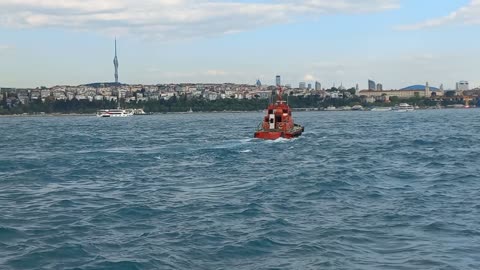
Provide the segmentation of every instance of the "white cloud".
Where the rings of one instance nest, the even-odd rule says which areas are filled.
[[[310,82],[310,81],[314,81],[316,80],[314,75],[310,74],[306,74],[304,77],[304,80]]]
[[[15,47],[11,45],[0,44],[0,52],[11,50],[15,49]]]
[[[209,70],[205,72],[205,75],[214,76],[223,76],[228,75],[228,72],[221,70]]]
[[[415,24],[398,26],[397,29],[402,30],[419,30],[419,29],[436,27],[448,24],[468,24],[466,25],[480,24],[480,0],[471,0],[469,4],[443,17],[437,18],[432,19]]]
[[[120,33],[140,35],[146,37],[167,40],[212,36],[239,32],[281,23],[287,23],[301,17],[312,17],[327,14],[376,12],[400,7],[399,0],[277,0],[264,1],[258,0],[246,2],[235,0],[224,2],[213,0],[105,0],[101,1],[91,0],[0,0],[0,26],[12,28],[56,28],[76,30],[97,31],[114,35]]]

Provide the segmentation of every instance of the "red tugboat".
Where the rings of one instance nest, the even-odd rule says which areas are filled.
[[[294,123],[292,116],[292,112],[289,106],[286,102],[282,100],[283,89],[279,86],[278,92],[277,99],[275,103],[269,104],[267,110],[267,114],[264,118],[263,122],[260,124],[258,129],[255,133],[254,137],[259,139],[270,140],[275,140],[281,138],[291,139],[299,136],[304,132],[304,127],[300,125]]]

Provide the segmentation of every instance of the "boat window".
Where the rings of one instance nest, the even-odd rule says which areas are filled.
[[[274,119],[270,119],[270,123],[274,124],[272,123],[274,123]]]
[[[268,114],[273,114],[273,110],[268,110]]]
[[[288,113],[288,110],[287,109],[283,109],[283,113]]]
[[[275,117],[276,119],[275,118],[276,122],[281,122],[282,120],[282,119],[281,115],[278,115]]]

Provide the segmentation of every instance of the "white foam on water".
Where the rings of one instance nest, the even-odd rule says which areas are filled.
[[[279,138],[275,140],[264,140],[268,143],[283,143],[292,142],[296,140],[297,140],[297,138],[289,139],[283,138]]]

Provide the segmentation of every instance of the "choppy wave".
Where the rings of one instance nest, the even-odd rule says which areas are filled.
[[[296,120],[307,127],[303,137],[292,140],[262,141],[253,138],[254,129],[262,117],[261,113],[172,115],[150,116],[102,121],[94,117],[0,118],[0,136],[3,142],[0,163],[0,269],[408,269],[480,269],[480,206],[479,157],[480,110],[438,110],[401,114],[313,112],[295,114]]]

